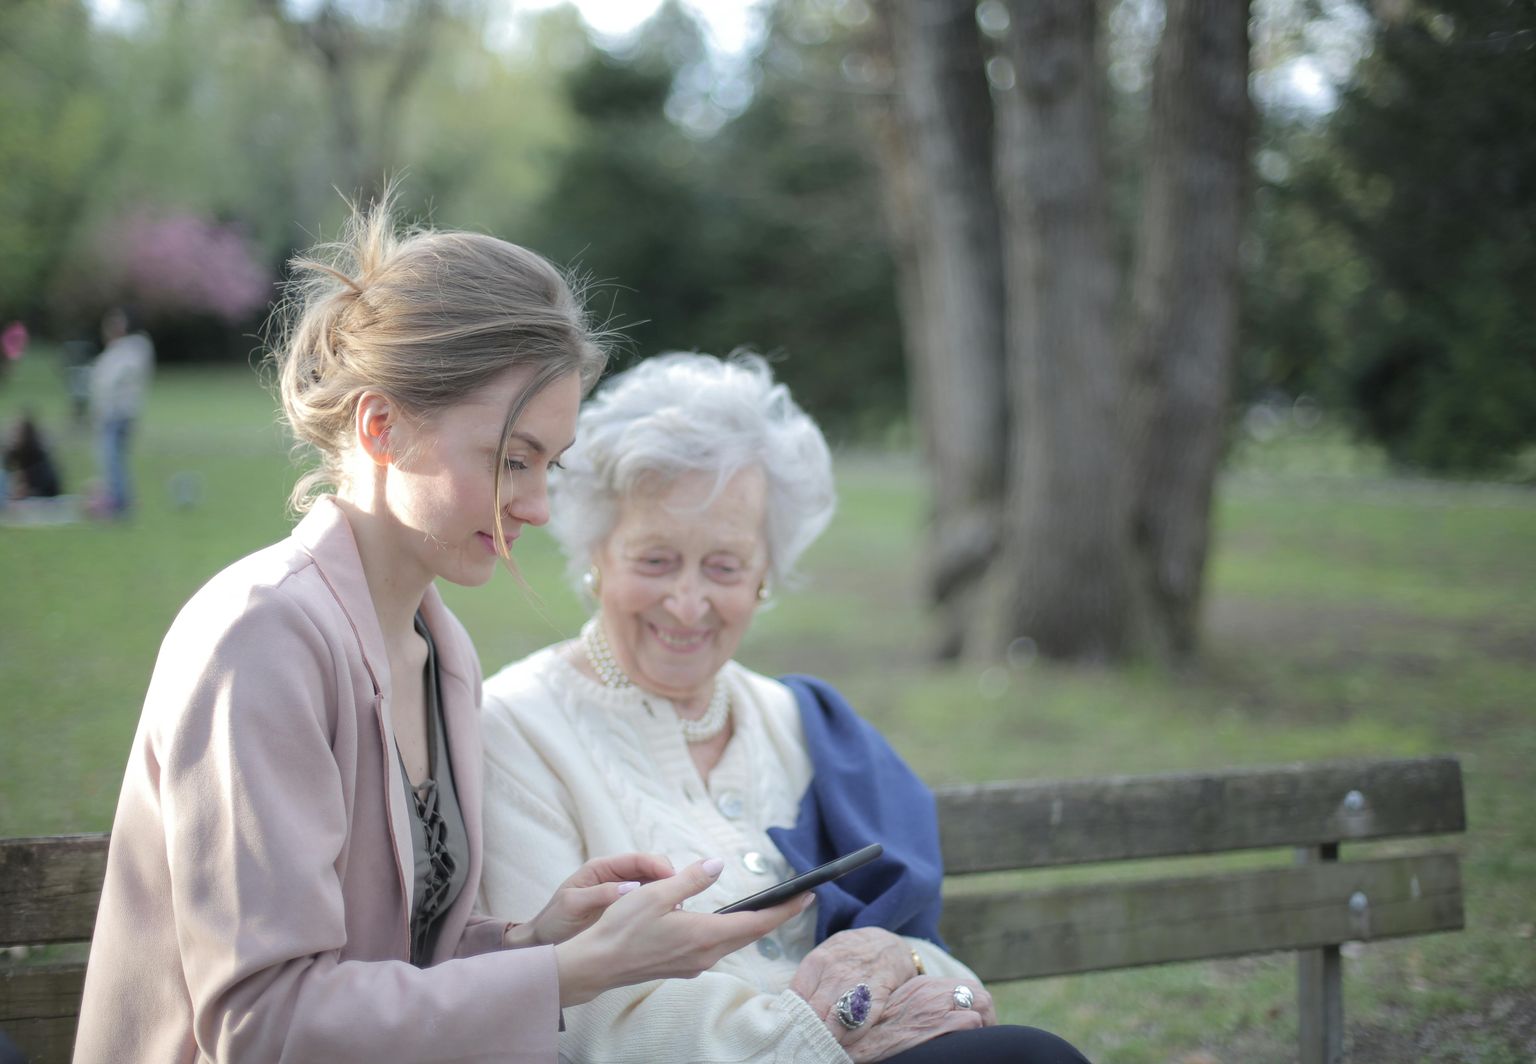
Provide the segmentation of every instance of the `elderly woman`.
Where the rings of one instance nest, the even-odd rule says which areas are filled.
[[[672,354],[652,359],[610,381],[582,413],[575,443],[552,482],[552,528],[597,611],[575,640],[540,651],[486,681],[484,701],[486,859],[481,891],[490,912],[520,913],[549,895],[569,868],[597,855],[641,850],[684,864],[706,854],[729,854],[724,872],[693,904],[707,912],[870,841],[884,844],[881,859],[817,891],[816,905],[692,981],[658,981],[609,991],[564,1013],[562,1060],[809,1061],[937,1060],[1082,1061],[1080,1054],[1053,1035],[1029,1028],[997,1027],[990,997],[968,968],[944,952],[937,933],[941,868],[932,797],[883,740],[826,685],[804,677],[775,682],[732,660],[755,614],[830,520],[834,505],[830,455],[821,433],[759,358]]]

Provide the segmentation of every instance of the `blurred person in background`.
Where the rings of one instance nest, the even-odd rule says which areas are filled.
[[[876,861],[818,889],[816,906],[692,981],[649,982],[615,989],[567,1012],[561,1057],[590,1063],[627,1061],[1007,1061],[1016,1064],[1083,1064],[1077,1049],[1034,1027],[998,1026],[990,995],[971,971],[941,946],[938,931],[942,867],[934,797],[885,740],[826,683],[806,677],[768,678],[732,660],[757,611],[789,577],[800,555],[829,523],[835,504],[831,457],[821,432],[759,357],[674,354],[654,357],[609,381],[583,411],[574,445],[552,479],[553,531],[596,609],[579,636],[508,666],[486,682],[483,723],[486,758],[486,860],[482,888],[488,911],[515,914],[547,895],[572,863],[633,849],[663,853],[676,863],[723,851],[731,860],[697,902],[713,910],[871,842],[885,847]]]
[[[131,442],[144,405],[154,366],[155,351],[149,336],[140,327],[131,309],[119,307],[109,310],[102,319],[101,332],[104,347],[92,365],[90,375],[90,403],[97,440],[103,485],[94,507],[99,516],[125,517],[134,505],[133,486],[129,466]]]
[[[11,428],[3,453],[3,466],[6,476],[4,492],[0,492],[0,499],[20,500],[36,498],[54,498],[62,494],[61,484],[56,465],[39,428],[30,412],[24,412]]]
[[[14,363],[20,360],[25,353],[29,340],[29,333],[24,323],[19,320],[12,320],[0,332],[0,351],[3,355],[6,364]]]
[[[273,350],[287,426],[321,461],[296,484],[290,505],[304,515],[289,537],[216,574],[178,613],[155,664],[117,808],[83,994],[75,1062],[554,1062],[562,1010],[625,983],[696,974],[804,909],[808,894],[761,912],[719,916],[684,912],[680,904],[712,883],[723,862],[706,858],[676,872],[660,857],[630,853],[582,863],[514,924],[475,911],[481,861],[480,664],[466,630],[444,604],[434,582],[484,585],[525,527],[547,520],[546,473],[573,439],[579,402],[607,359],[581,305],[558,271],[533,252],[484,235],[421,230],[398,236],[386,202],[353,220],[346,238],[296,262],[288,325]]]

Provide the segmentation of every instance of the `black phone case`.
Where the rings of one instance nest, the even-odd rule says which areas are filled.
[[[873,860],[883,852],[882,844],[875,843],[816,867],[757,893],[741,899],[715,911],[717,915],[745,911],[755,911],[773,906],[807,890],[845,874]]]

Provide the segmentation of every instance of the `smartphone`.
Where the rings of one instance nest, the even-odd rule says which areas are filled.
[[[812,888],[841,876],[873,860],[883,852],[882,844],[875,843],[833,860],[716,910],[717,914],[759,910],[776,905]]]

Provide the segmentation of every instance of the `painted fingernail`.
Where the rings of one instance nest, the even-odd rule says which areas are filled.
[[[629,881],[631,882],[623,882],[618,885],[617,891],[620,896],[627,894],[640,886],[638,882]]]
[[[815,895],[811,893],[807,893],[803,899],[801,907],[802,911],[809,908],[815,900]]]
[[[724,862],[722,858],[715,857],[705,860],[701,867],[705,874],[711,877],[719,875],[724,866]]]

